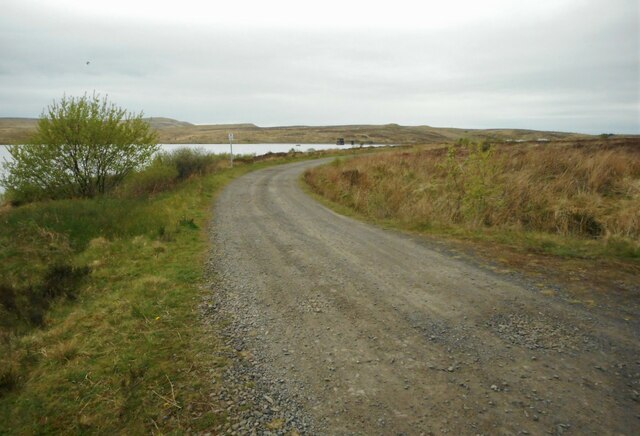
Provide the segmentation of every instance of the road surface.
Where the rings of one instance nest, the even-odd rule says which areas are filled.
[[[251,173],[234,181],[223,191],[214,208],[212,268],[217,272],[213,297],[220,312],[229,319],[231,334],[236,336],[237,354],[279,397],[288,396],[308,418],[310,427],[297,431],[329,434],[640,434],[640,354],[638,320],[613,319],[598,311],[542,294],[538,285],[465,260],[418,237],[377,228],[334,213],[305,194],[300,187],[301,172],[320,162],[312,161],[274,167]],[[270,429],[286,428],[278,420]]]

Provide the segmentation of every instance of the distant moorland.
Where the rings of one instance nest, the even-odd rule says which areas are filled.
[[[348,145],[352,140],[356,144],[421,144],[454,142],[464,137],[476,140],[490,139],[495,141],[522,140],[545,140],[574,139],[589,136],[584,134],[514,129],[469,129],[422,126],[401,126],[396,124],[374,125],[306,126],[260,127],[253,124],[234,124],[198,125],[166,118],[155,117],[147,119],[158,132],[161,143],[227,143],[228,133],[233,132],[236,143],[334,143],[342,137]],[[15,144],[26,140],[35,131],[37,119],[29,118],[0,118],[0,144]]]

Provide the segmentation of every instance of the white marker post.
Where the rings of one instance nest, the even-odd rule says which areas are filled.
[[[232,168],[233,166],[233,150],[232,143],[234,138],[234,134],[229,132],[228,137],[230,145],[230,162]]]

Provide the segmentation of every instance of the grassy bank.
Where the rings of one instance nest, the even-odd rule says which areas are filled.
[[[204,263],[209,247],[207,228],[215,195],[233,178],[265,166],[328,155],[324,153],[239,157],[231,170],[225,157],[182,151],[160,157],[143,171],[133,174],[106,196],[100,198],[51,200],[0,208],[0,414],[0,434],[93,433],[103,434],[180,433],[212,429],[227,419],[226,404],[219,404],[214,391],[224,383],[210,383],[221,376],[226,364],[222,340],[216,327],[200,322],[198,306],[203,296]],[[16,202],[15,193],[8,198]]]
[[[291,158],[260,162],[241,158],[234,169],[227,168],[225,159],[188,155],[163,157],[141,172],[133,175],[110,195],[101,198],[47,201],[0,209],[0,397],[0,434],[70,433],[129,434],[197,431],[211,428],[226,418],[225,410],[211,394],[213,378],[219,377],[226,361],[217,352],[224,349],[217,331],[199,321],[198,305],[202,299],[203,266],[208,247],[207,228],[214,196],[229,180],[247,172]]]
[[[251,168],[246,167],[188,180],[175,189],[150,198],[124,199],[71,200],[34,204],[3,213],[1,229],[3,277],[11,277],[12,288],[37,294],[48,291],[46,279],[57,266],[64,265],[60,295],[46,295],[27,299],[24,292],[16,292],[17,313],[4,313],[0,353],[0,432],[23,433],[93,432],[107,434],[121,432],[136,433],[207,428],[225,415],[209,397],[211,374],[209,370],[223,365],[212,353],[220,344],[215,332],[205,331],[198,321],[197,306],[201,292],[203,258],[207,245],[205,229],[213,196],[229,179]],[[37,316],[33,316],[35,302],[50,298]],[[81,268],[89,268],[79,277],[69,277]]]
[[[312,190],[332,202],[367,219],[410,230],[496,242],[519,249],[571,257],[625,259],[640,258],[640,146],[637,140],[622,140],[553,144],[491,146],[487,144],[464,143],[447,149],[359,157],[349,160],[336,160],[333,164],[308,171],[304,178]]]

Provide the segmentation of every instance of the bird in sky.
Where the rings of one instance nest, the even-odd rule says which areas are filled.
[[[90,61],[86,61],[86,62],[87,67],[90,63]]]

